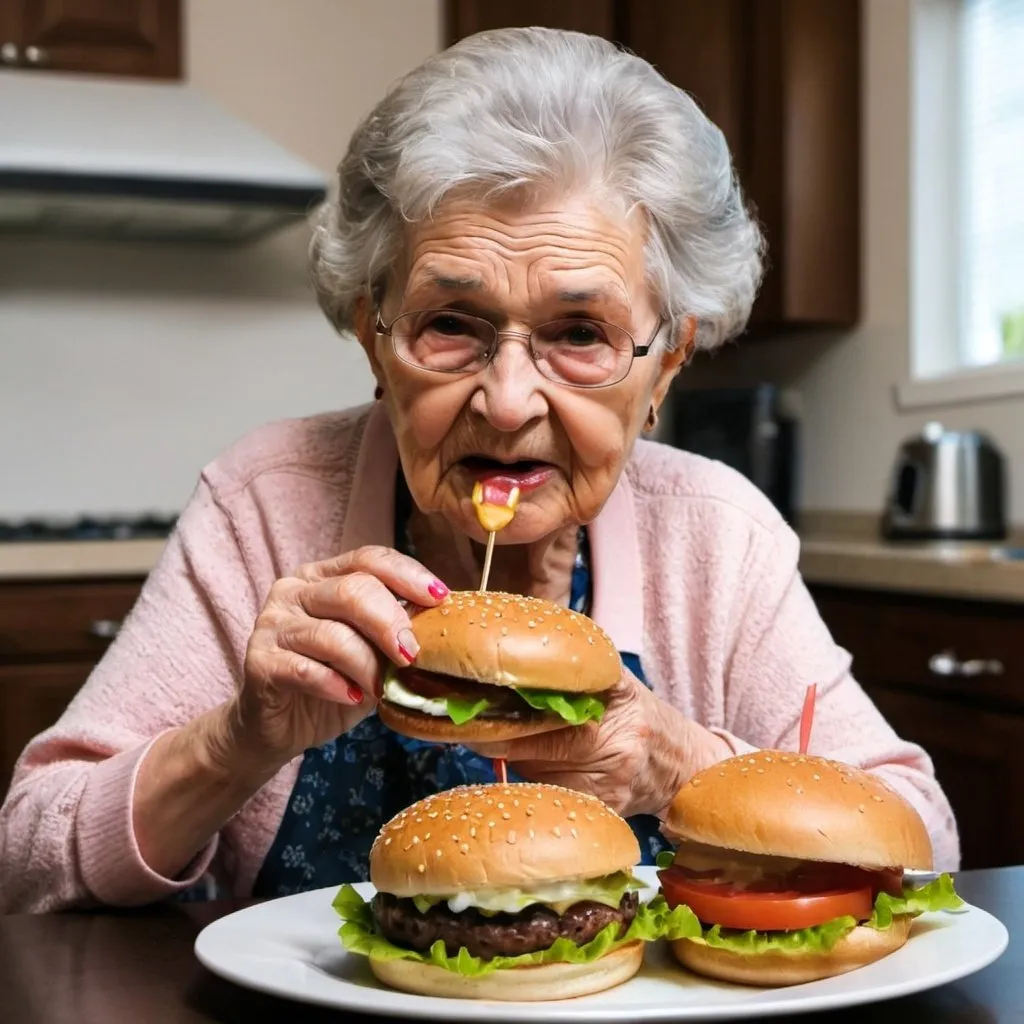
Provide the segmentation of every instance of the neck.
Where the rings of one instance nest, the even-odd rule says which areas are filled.
[[[571,591],[572,573],[577,552],[577,527],[567,526],[529,545],[495,545],[487,588],[543,598],[568,605]],[[427,516],[414,507],[409,516],[408,532],[419,560],[453,589],[477,589],[480,582],[485,552],[484,546],[475,543],[453,529],[443,516]]]

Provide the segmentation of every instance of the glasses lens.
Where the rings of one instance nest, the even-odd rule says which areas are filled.
[[[531,337],[534,358],[539,370],[550,379],[578,387],[606,386],[625,378],[633,359],[633,340],[626,330],[604,322],[579,319],[565,319],[551,322],[537,327]]]
[[[413,312],[399,316],[392,324],[391,331],[396,354],[406,362],[425,369],[441,372],[463,372],[481,368],[486,362],[495,340],[495,328],[487,321],[452,310],[429,310]]]

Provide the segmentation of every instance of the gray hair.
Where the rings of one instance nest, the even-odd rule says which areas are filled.
[[[649,63],[595,36],[539,28],[521,28],[477,34],[436,55],[402,78],[359,126],[338,169],[337,188],[316,214],[311,252],[314,282],[322,309],[339,330],[352,328],[356,301],[365,295],[380,303],[391,271],[400,257],[404,224],[428,218],[449,193],[470,191],[489,201],[512,191],[601,187],[622,200],[627,210],[640,206],[647,216],[646,273],[653,291],[673,326],[669,344],[674,344],[686,316],[697,317],[699,347],[712,348],[743,330],[762,274],[762,235],[744,203],[724,137],[686,92],[668,83]]]

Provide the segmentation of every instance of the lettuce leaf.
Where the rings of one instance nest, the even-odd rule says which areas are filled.
[[[782,931],[770,932],[728,930],[716,925],[703,931],[698,940],[710,946],[748,955],[767,952],[773,950],[791,953],[827,952],[859,923],[853,916],[843,916],[816,927],[786,932]],[[901,897],[894,897],[882,892],[878,895],[872,915],[864,925],[880,930],[888,929],[896,916],[958,909],[964,903],[955,892],[951,876],[944,874],[920,888],[905,886]]]
[[[470,700],[454,697],[444,698],[448,716],[454,724],[461,725],[471,720],[488,708],[490,702],[485,698]]]
[[[957,910],[963,906],[963,901],[956,893],[951,875],[942,874],[933,881],[921,887],[904,886],[901,897],[895,897],[879,892],[871,918],[866,922],[867,926],[882,930],[891,926],[894,917],[909,914],[916,916],[922,913]]]
[[[594,696],[587,694],[568,694],[524,688],[512,688],[529,706],[539,710],[554,713],[562,717],[569,725],[581,725],[591,720],[600,721],[605,711],[604,704]],[[471,699],[452,696],[430,698],[433,705],[443,705],[446,713],[453,723],[460,726],[472,720],[488,709],[492,703],[485,697]],[[415,696],[406,690],[394,666],[389,666],[385,675],[385,695],[390,690],[397,691],[389,695],[401,706],[405,706],[399,695],[406,692],[410,700]]]
[[[635,941],[651,942],[661,938],[695,938],[701,935],[701,924],[686,905],[671,910],[661,894],[640,907],[625,935],[618,936],[620,926],[613,921],[588,943],[578,946],[569,939],[561,937],[548,949],[517,956],[500,956],[487,960],[470,955],[464,946],[455,956],[448,956],[443,942],[439,940],[426,952],[422,953],[392,944],[376,930],[371,908],[350,885],[340,888],[332,905],[344,922],[339,929],[340,939],[348,952],[381,960],[403,959],[419,961],[469,977],[482,976],[500,969],[534,966],[552,962],[583,963],[592,962],[622,946]]]
[[[568,694],[517,687],[514,691],[534,709],[556,713],[571,725],[578,726],[592,720],[600,722],[605,710],[605,704],[591,694]]]

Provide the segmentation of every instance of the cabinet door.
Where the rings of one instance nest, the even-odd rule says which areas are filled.
[[[579,31],[612,39],[615,32],[615,5],[613,0],[448,0],[446,11],[446,30],[448,42],[453,42],[480,31],[508,27],[538,26]]]
[[[14,765],[27,743],[35,736],[56,722],[71,700],[87,679],[93,667],[92,662],[82,663],[15,666],[0,666],[0,802],[7,790]]]
[[[20,20],[19,36],[20,66],[65,71],[158,78],[179,78],[181,74],[181,21],[180,0],[5,0],[0,6],[17,10],[7,17]]]
[[[932,757],[938,778],[952,804],[960,832],[963,868],[985,868],[1024,863],[1024,818],[1019,809],[1024,806],[1024,766],[1019,755],[1024,743],[1024,716],[984,712],[948,701],[868,684],[867,691],[894,729],[907,740],[920,744]]]
[[[745,43],[744,30],[745,6],[743,0],[683,0],[676,2],[661,0],[632,0],[627,5],[624,29],[629,48],[656,66],[664,77],[693,96],[707,115],[724,132],[741,178],[745,145],[743,107]]]

